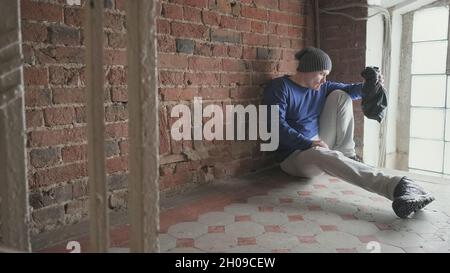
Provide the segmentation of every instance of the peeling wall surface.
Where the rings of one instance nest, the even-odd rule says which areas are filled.
[[[0,25],[0,190],[1,208],[0,212],[1,224],[1,242],[8,247],[27,251],[30,247],[29,243],[28,222],[29,217],[28,204],[28,194],[26,174],[25,145],[25,131],[22,59],[19,13],[19,1],[13,0],[4,0],[0,12],[0,17],[3,21]]]

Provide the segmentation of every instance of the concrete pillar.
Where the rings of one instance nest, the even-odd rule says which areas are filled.
[[[28,193],[27,173],[25,143],[25,117],[23,73],[19,0],[2,0],[0,11],[0,199],[0,210],[2,244],[9,248],[25,251],[30,251]]]

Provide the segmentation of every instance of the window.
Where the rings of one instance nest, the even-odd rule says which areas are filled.
[[[412,47],[411,78],[410,130],[409,147],[409,167],[410,171],[429,174],[450,175],[450,78],[448,74],[449,68],[447,63],[448,39],[449,7],[437,7],[416,11],[413,18]]]

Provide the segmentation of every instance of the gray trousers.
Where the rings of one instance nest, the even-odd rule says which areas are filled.
[[[402,177],[389,175],[369,165],[352,160],[347,157],[355,155],[355,144],[353,139],[354,133],[354,122],[352,101],[348,94],[341,90],[335,90],[328,96],[323,110],[320,117],[319,126],[319,135],[312,139],[321,139],[326,142],[330,149],[326,149],[321,147],[314,147],[304,151],[298,150],[289,155],[280,165],[281,169],[288,174],[295,176],[311,178],[326,173],[372,192],[376,193],[389,199],[393,200],[394,189]]]

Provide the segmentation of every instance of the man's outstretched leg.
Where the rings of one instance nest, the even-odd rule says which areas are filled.
[[[367,190],[383,196],[393,201],[393,209],[398,217],[405,218],[424,207],[434,200],[434,197],[405,177],[386,174],[377,169],[365,164],[350,159],[340,152],[326,149],[321,147],[314,147],[305,151],[296,151],[283,161],[280,166],[286,172],[294,176],[311,177],[319,175],[324,172],[332,176],[336,177]]]

